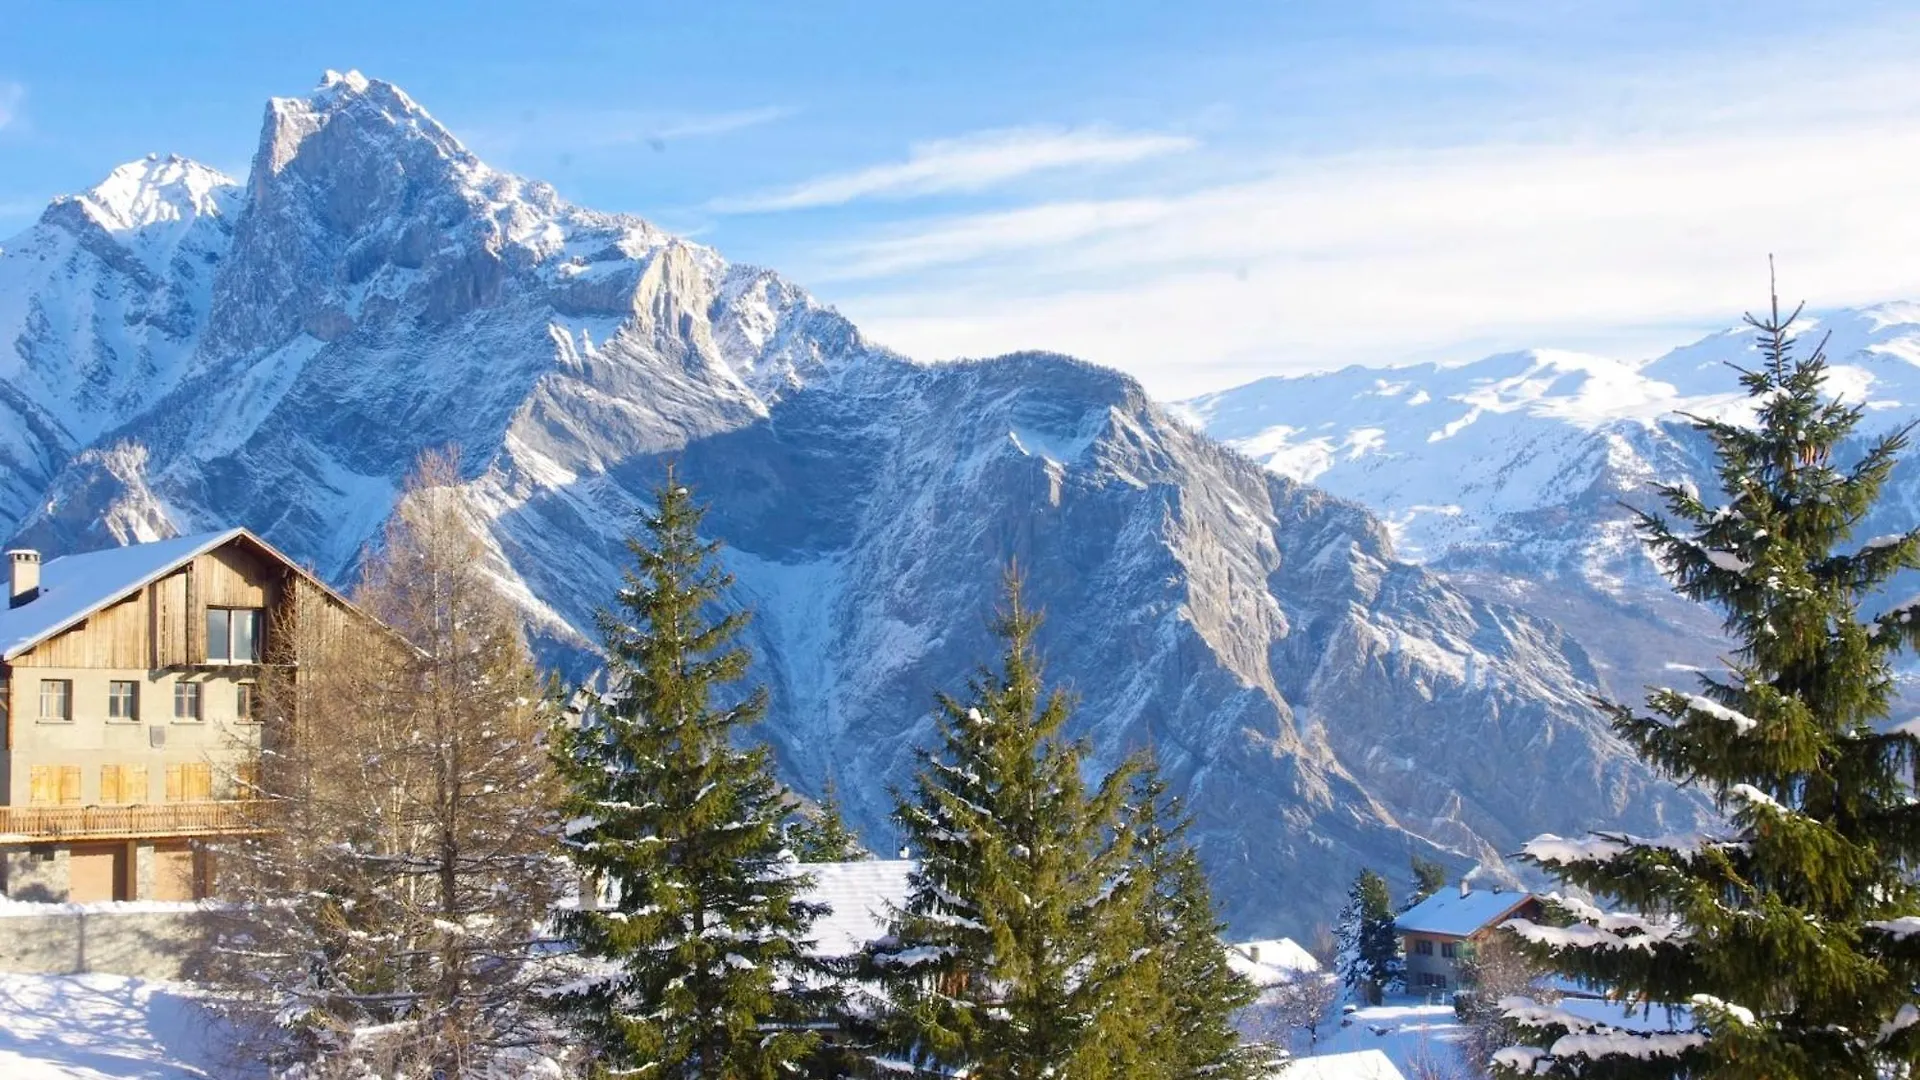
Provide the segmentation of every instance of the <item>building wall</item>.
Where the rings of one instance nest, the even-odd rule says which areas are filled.
[[[177,911],[54,910],[42,915],[10,913],[0,917],[0,970],[44,974],[103,972],[149,979],[180,980],[194,977],[210,940],[214,913],[184,907]]]
[[[1409,990],[1415,992],[1435,988],[1422,982],[1421,975],[1436,975],[1446,978],[1444,989],[1457,989],[1459,985],[1458,955],[1466,946],[1464,939],[1442,935],[1409,933],[1401,936],[1406,970],[1406,982]],[[1427,942],[1433,950],[1430,955],[1419,954],[1420,942]],[[1455,957],[1445,957],[1445,949],[1451,945],[1457,953]]]
[[[261,726],[238,717],[239,684],[254,682],[253,669],[161,671],[131,668],[14,667],[10,681],[14,703],[14,747],[7,753],[8,805],[28,805],[34,765],[80,767],[80,805],[159,803],[167,800],[167,766],[207,764],[212,768],[212,798],[233,798],[235,767],[258,758]],[[146,765],[147,792],[144,798],[103,799],[102,766]],[[40,683],[51,679],[71,682],[71,721],[59,722],[39,719]],[[108,719],[109,683],[118,680],[134,681],[138,687],[138,717],[133,721]],[[199,684],[201,717],[198,721],[174,718],[175,683]]]

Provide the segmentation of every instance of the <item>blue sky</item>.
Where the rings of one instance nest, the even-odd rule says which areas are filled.
[[[889,344],[926,359],[1051,347],[1136,372],[1160,395],[1183,396],[1279,371],[1450,358],[1538,344],[1642,355],[1723,323],[1761,297],[1767,252],[1779,253],[1785,290],[1824,306],[1920,296],[1920,65],[1920,11],[1894,4],[1588,2],[1100,3],[548,3],[251,5],[15,2],[0,6],[0,236],[28,225],[48,198],[95,184],[113,165],[151,151],[184,153],[243,178],[267,96],[304,94],[326,68],[355,69],[399,84],[493,165],[550,181],[580,204],[639,213],[742,260],[781,268]]]

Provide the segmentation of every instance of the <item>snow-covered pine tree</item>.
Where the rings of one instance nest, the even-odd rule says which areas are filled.
[[[1395,988],[1401,980],[1401,964],[1389,891],[1385,878],[1371,870],[1363,870],[1356,878],[1336,925],[1336,967],[1342,981],[1353,995],[1368,1004],[1379,1004],[1384,993]]]
[[[1132,837],[1134,872],[1144,887],[1138,910],[1140,942],[1124,983],[1142,1038],[1128,1047],[1131,1061],[1117,1061],[1114,1075],[1145,1080],[1250,1080],[1270,1076],[1282,1056],[1269,1046],[1244,1043],[1234,1023],[1238,1014],[1256,1001],[1254,985],[1230,968],[1208,882],[1196,853],[1185,838],[1190,823],[1178,800],[1170,797],[1154,763],[1149,762],[1135,781],[1127,827]]]
[[[764,709],[764,691],[734,692],[747,673],[750,656],[734,640],[749,617],[743,610],[712,617],[732,581],[698,531],[704,511],[669,470],[641,536],[627,541],[636,566],[627,571],[614,609],[599,616],[609,674],[608,690],[592,699],[577,725],[562,730],[557,761],[567,784],[565,845],[582,874],[611,891],[610,906],[584,905],[563,915],[561,928],[582,956],[600,963],[553,1001],[591,1042],[608,1074],[711,1080],[766,1080],[787,1074],[817,1043],[816,1022],[831,1015],[830,982],[807,952],[807,933],[822,909],[802,899],[808,880],[783,844],[791,804],[772,774],[766,747],[738,750],[733,741]]]
[[[817,809],[810,813],[801,815],[790,830],[790,845],[802,863],[862,861],[873,859],[873,854],[862,845],[858,836],[844,821],[834,781],[830,778],[826,781]]]
[[[1516,933],[1539,960],[1650,1012],[1656,1031],[1626,1031],[1594,1024],[1538,1004],[1512,1002],[1508,1014],[1530,1027],[1528,1044],[1496,1055],[1507,1076],[1875,1078],[1910,1076],[1920,1054],[1920,898],[1913,871],[1920,854],[1920,809],[1913,781],[1917,739],[1905,729],[1886,729],[1894,655],[1920,637],[1920,598],[1864,619],[1861,610],[1894,572],[1920,564],[1920,531],[1881,537],[1849,549],[1849,536],[1872,507],[1906,442],[1904,431],[1873,439],[1847,464],[1836,460],[1862,419],[1862,409],[1827,397],[1824,348],[1797,357],[1789,331],[1800,312],[1782,318],[1776,298],[1767,317],[1748,317],[1759,338],[1759,363],[1739,376],[1755,408],[1755,426],[1694,418],[1714,447],[1725,507],[1710,507],[1689,486],[1662,487],[1667,517],[1642,515],[1641,534],[1682,595],[1720,608],[1735,648],[1724,675],[1701,675],[1698,693],[1659,688],[1648,696],[1646,713],[1611,705],[1613,726],[1650,764],[1714,796],[1730,822],[1714,835],[1652,840],[1605,832],[1577,841],[1542,836],[1524,849],[1532,863],[1618,908],[1616,912],[1567,900],[1568,927],[1516,923]]]
[[[1125,839],[1117,827],[1133,766],[1119,767],[1090,793],[1081,777],[1084,749],[1060,733],[1070,711],[1064,693],[1045,691],[1033,640],[1041,618],[1025,607],[1017,573],[1008,574],[1007,606],[995,626],[1006,647],[1000,670],[984,670],[972,681],[969,701],[939,697],[938,747],[922,749],[911,795],[903,795],[895,815],[918,860],[905,909],[896,913],[896,932],[867,956],[867,971],[885,993],[872,1035],[876,1062],[888,1075],[972,1075],[1007,1080],[1089,1080],[1107,1075],[1108,1039],[1138,1037],[1117,986],[1138,936]]]

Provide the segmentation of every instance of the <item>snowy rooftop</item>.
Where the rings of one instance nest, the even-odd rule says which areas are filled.
[[[144,585],[185,560],[245,534],[245,529],[233,529],[55,558],[42,564],[39,591],[35,598],[18,607],[0,608],[0,659],[8,659],[67,627],[104,605]],[[0,577],[8,571],[0,566]]]
[[[1282,1065],[1274,1074],[1274,1080],[1405,1080],[1404,1075],[1387,1055],[1377,1048],[1360,1051],[1295,1058]]]
[[[849,957],[889,932],[890,908],[907,903],[908,877],[917,864],[911,860],[872,860],[868,861],[808,864],[800,868],[815,879],[815,886],[805,899],[829,905],[832,911],[818,920],[813,927],[817,954],[829,957]]]
[[[1291,939],[1282,938],[1232,943],[1228,945],[1227,956],[1230,968],[1245,977],[1257,987],[1267,987],[1288,981],[1294,974],[1318,972],[1322,966],[1308,951]]]
[[[1468,891],[1453,886],[1440,890],[1397,918],[1395,927],[1400,931],[1468,937],[1497,920],[1531,898],[1526,892],[1498,889],[1472,889]]]

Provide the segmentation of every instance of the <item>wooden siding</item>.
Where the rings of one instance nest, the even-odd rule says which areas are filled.
[[[208,607],[261,608],[265,610],[263,656],[271,662],[288,662],[289,656],[274,657],[276,626],[299,624],[302,637],[334,648],[356,633],[378,632],[357,625],[358,617],[315,583],[241,539],[196,557],[165,576],[90,614],[85,620],[12,659],[15,667],[101,668],[163,670],[206,663],[206,611]],[[291,586],[293,611],[283,603]]]

